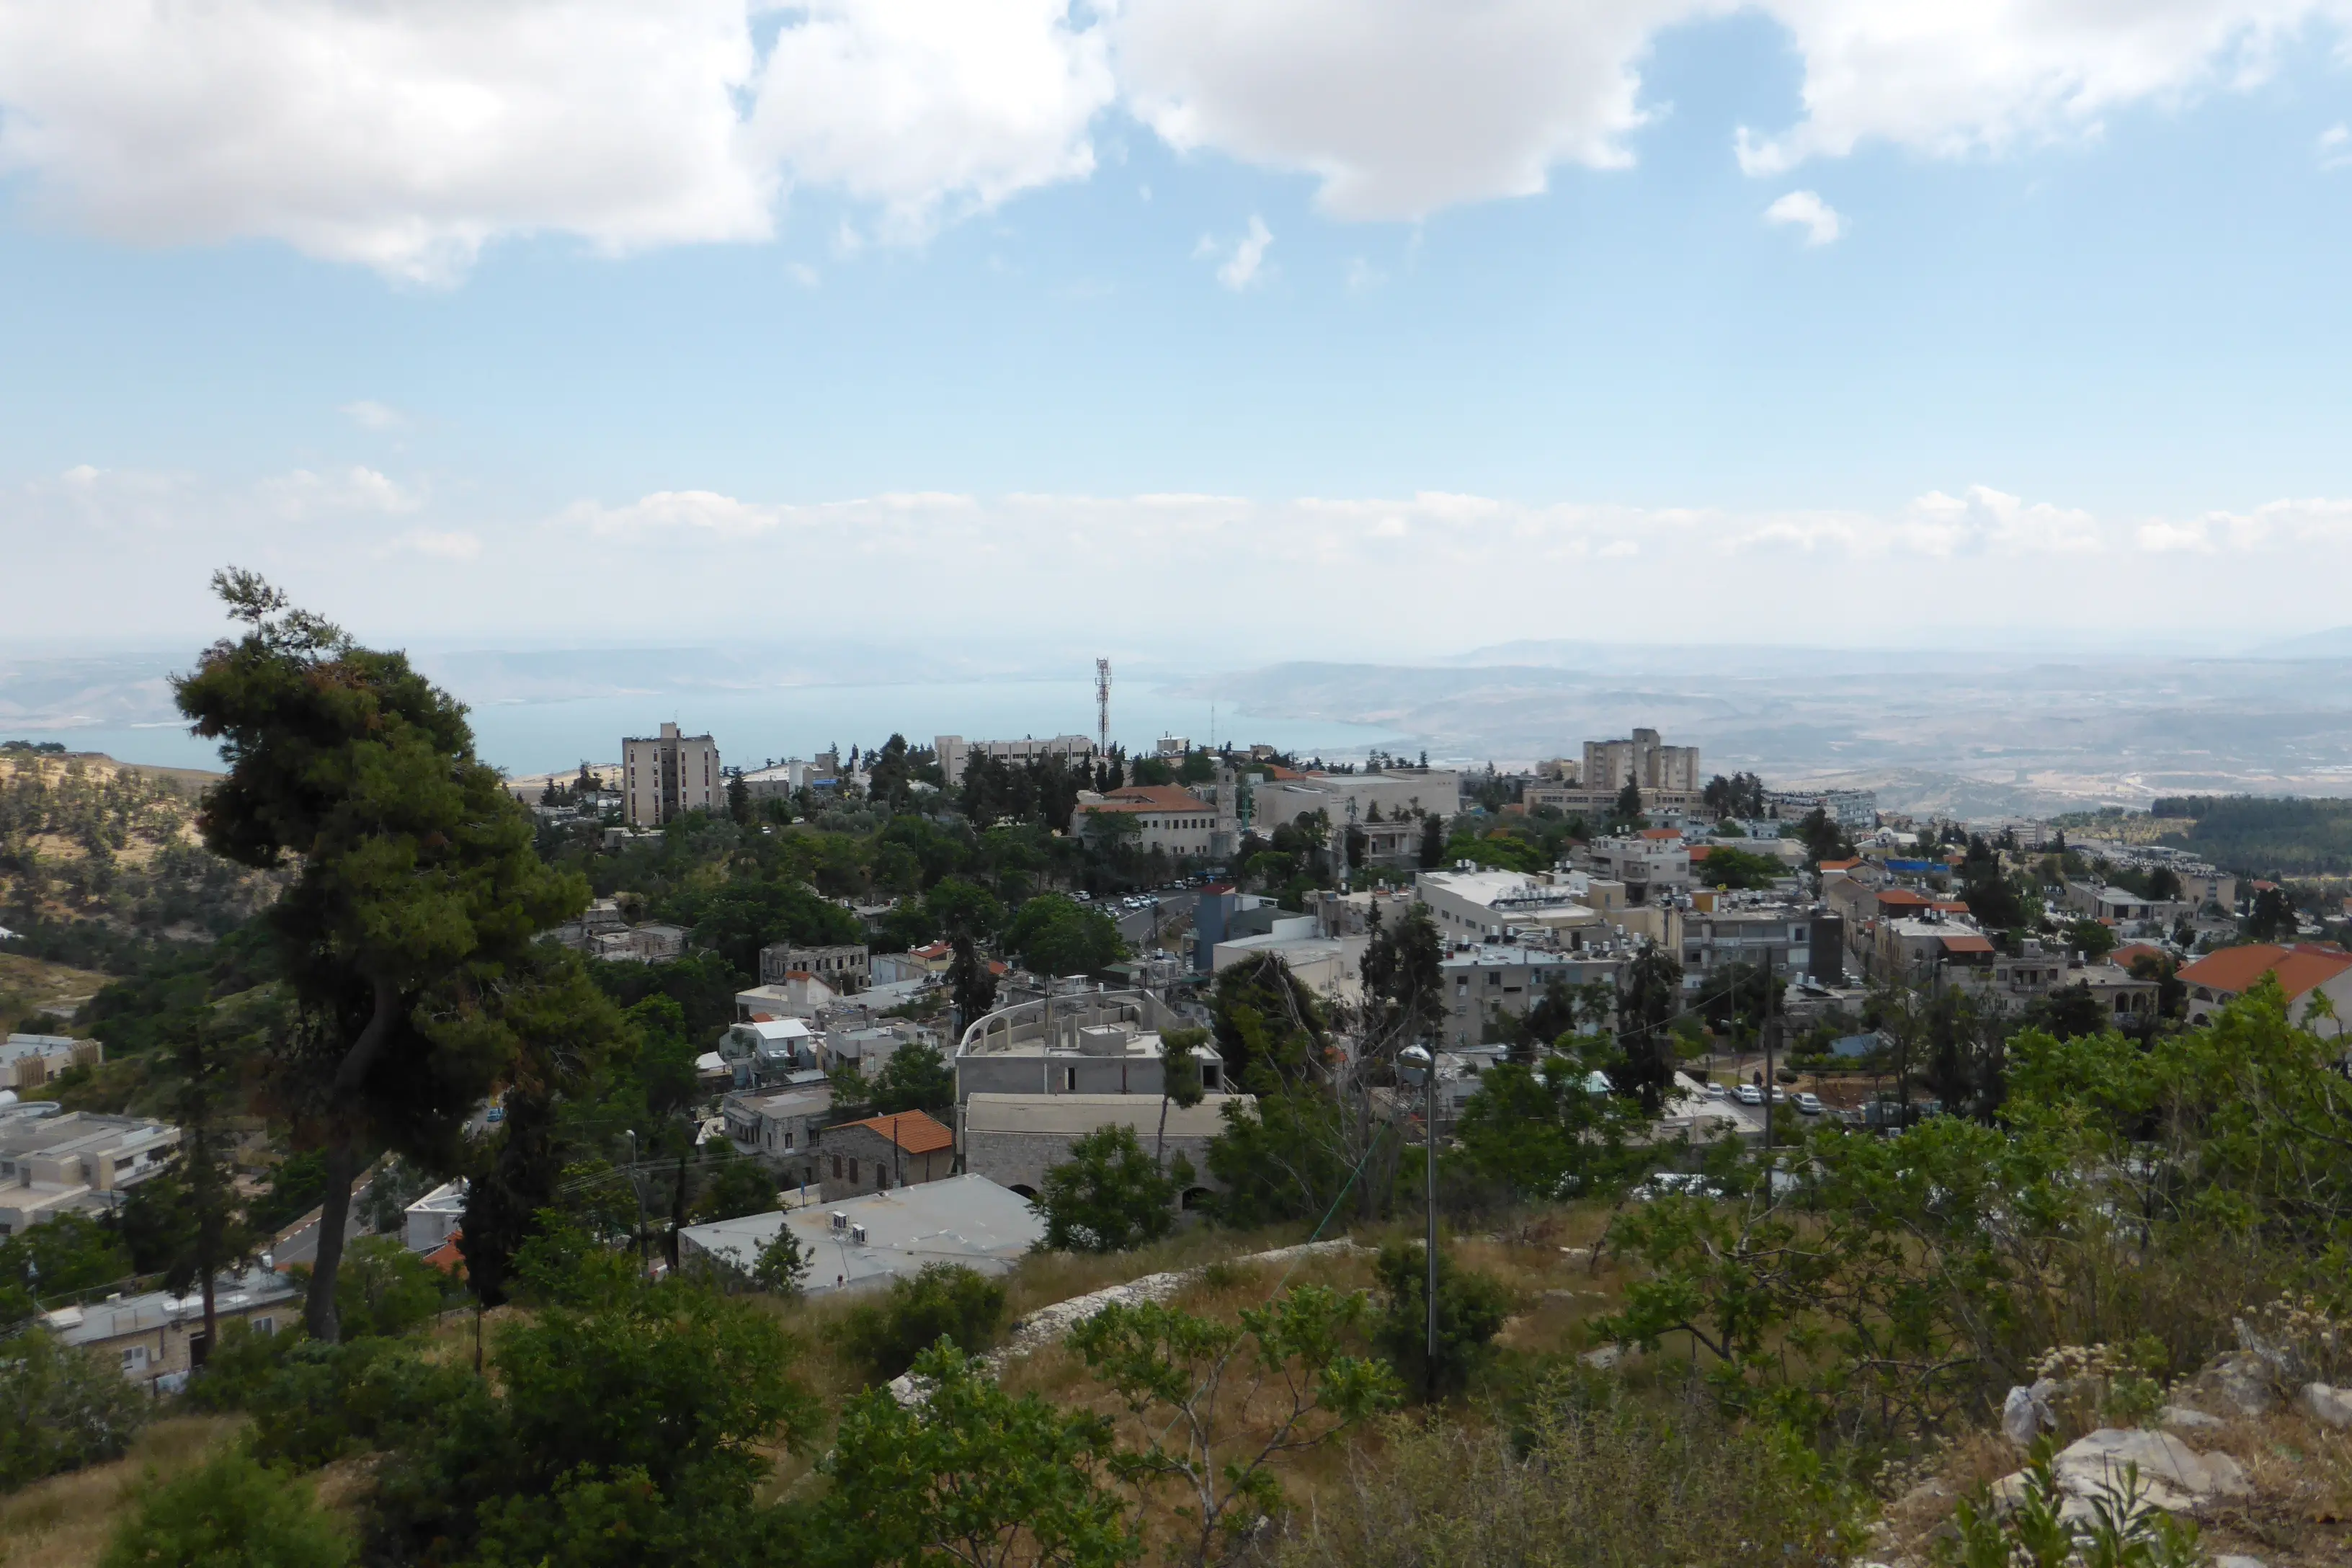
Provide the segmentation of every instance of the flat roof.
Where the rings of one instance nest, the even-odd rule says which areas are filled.
[[[982,1176],[965,1174],[793,1211],[778,1211],[688,1227],[680,1234],[701,1250],[749,1272],[761,1249],[786,1226],[814,1256],[806,1289],[811,1295],[880,1285],[896,1277],[911,1276],[929,1262],[954,1262],[992,1275],[1006,1272],[1045,1236],[1045,1224],[1027,1201]],[[866,1227],[866,1243],[854,1242],[849,1225]],[[844,1215],[845,1227],[835,1232],[830,1215]]]
[[[95,1343],[180,1322],[201,1322],[203,1307],[200,1290],[181,1298],[160,1290],[58,1310],[45,1315],[49,1327],[64,1343],[77,1346]],[[255,1268],[243,1275],[223,1274],[215,1277],[215,1310],[236,1311],[299,1300],[299,1291],[287,1275]]]

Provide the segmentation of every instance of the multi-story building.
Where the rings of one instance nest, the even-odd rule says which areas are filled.
[[[1709,909],[1688,910],[1681,922],[1681,959],[1685,987],[1704,986],[1711,974],[1736,964],[1785,977],[1815,973],[1813,953],[1818,935],[1815,909],[1784,901],[1737,900],[1717,895]]]
[[[1452,871],[1423,871],[1415,878],[1414,897],[1428,907],[1441,934],[1450,942],[1484,942],[1515,931],[1545,933],[1563,946],[1579,947],[1607,934],[1608,922],[1588,903],[1581,877],[1459,868]]]
[[[1615,794],[1631,783],[1647,797],[1654,793],[1697,793],[1703,788],[1699,749],[1662,744],[1657,731],[1635,728],[1628,739],[1584,742],[1580,781],[1588,791]]]
[[[2189,987],[2186,999],[2189,1023],[2201,1024],[2265,975],[2274,977],[2284,997],[2290,1019],[2334,1037],[2340,1025],[2314,1022],[2314,1007],[2322,996],[2339,1018],[2352,1018],[2352,953],[2328,944],[2299,943],[2294,945],[2248,944],[2219,950],[2180,968],[2176,977]]]
[[[1088,992],[1023,1002],[993,1011],[967,1026],[954,1058],[959,1103],[980,1092],[1015,1094],[1138,1094],[1160,1097],[1166,1079],[1160,1031],[1185,1021],[1150,992]],[[1197,1048],[1202,1089],[1213,1093],[1224,1090],[1222,1058],[1213,1045]]]
[[[103,1046],[96,1039],[79,1039],[69,1037],[11,1033],[0,1046],[0,1088],[15,1091],[25,1099],[51,1080],[78,1066],[96,1066],[103,1060]]]
[[[1479,942],[1454,947],[1440,962],[1444,1010],[1444,1047],[1457,1052],[1482,1043],[1488,1023],[1502,1017],[1521,1017],[1555,984],[1574,987],[1598,979],[1613,983],[1624,961],[1622,954],[1580,953],[1503,942]]]
[[[176,1151],[182,1135],[176,1127],[135,1117],[79,1112],[45,1116],[30,1107],[0,1115],[0,1236],[6,1236],[64,1213],[101,1213],[118,1205],[124,1192],[160,1171]]]
[[[1066,765],[1091,767],[1097,753],[1096,741],[1083,735],[1066,734],[1045,739],[1025,738],[1014,741],[969,741],[959,735],[935,736],[936,757],[948,788],[958,788],[971,760],[980,756],[1021,765],[1047,757],[1059,757]]]
[[[722,1101],[721,1111],[726,1134],[738,1152],[759,1160],[786,1185],[808,1185],[819,1182],[818,1137],[832,1114],[833,1092],[829,1084],[814,1084],[774,1091],[746,1091],[729,1094]]]
[[[625,738],[622,782],[625,821],[635,828],[656,828],[694,809],[713,812],[723,809],[726,785],[718,752],[710,735],[684,736],[675,722],[664,721],[656,737]]]
[[[1693,886],[1689,847],[1678,831],[1664,828],[1649,828],[1627,835],[1594,840],[1587,852],[1592,874],[1624,885],[1628,902],[1638,905],[1656,901],[1661,896],[1684,891]]]
[[[1156,850],[1173,858],[1207,862],[1218,847],[1220,807],[1216,799],[1205,799],[1182,787],[1172,785],[1135,785],[1096,795],[1090,792],[1078,801],[1075,821],[1083,832],[1101,832],[1112,820],[1128,820],[1136,824],[1138,847],[1146,851]]]
[[[761,949],[758,957],[761,984],[770,985],[783,984],[793,973],[805,973],[820,980],[838,994],[855,994],[867,986],[870,967],[869,950],[866,944],[808,946],[793,943],[774,943]]]
[[[1460,773],[1455,770],[1411,768],[1357,773],[1306,773],[1273,766],[1242,770],[1251,776],[1251,826],[1262,835],[1322,813],[1335,834],[1352,825],[1377,841],[1367,850],[1370,859],[1418,852],[1421,816],[1453,817],[1460,805]]]
[[[1768,791],[1764,797],[1768,812],[1784,821],[1802,818],[1817,808],[1822,810],[1829,819],[1850,833],[1868,830],[1877,826],[1877,805],[1874,791],[1864,789],[1840,789]]]
[[[100,1363],[117,1367],[126,1379],[161,1390],[173,1387],[193,1364],[193,1342],[203,1339],[204,1316],[201,1291],[192,1287],[185,1297],[158,1290],[58,1309],[43,1315],[46,1325],[60,1342],[83,1352]],[[252,1267],[240,1273],[221,1273],[215,1279],[215,1320],[220,1325],[242,1321],[256,1334],[268,1334],[299,1321],[303,1287],[292,1275]]]

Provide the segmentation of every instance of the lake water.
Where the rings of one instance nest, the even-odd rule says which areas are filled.
[[[756,766],[770,758],[807,757],[830,746],[871,748],[897,731],[919,746],[945,732],[982,740],[1095,732],[1097,710],[1089,680],[1033,679],[845,684],[657,691],[556,698],[506,697],[474,701],[471,716],[481,756],[513,774],[526,775],[618,760],[622,737],[652,733],[667,719],[688,733],[710,733],[729,765]],[[1402,742],[1385,728],[1330,721],[1261,721],[1167,687],[1131,682],[1114,687],[1112,735],[1132,752],[1150,749],[1163,731],[1189,737],[1197,744],[1219,742],[1258,742],[1338,757]],[[84,701],[90,721],[37,724],[0,718],[0,739],[55,740],[76,751],[102,752],[121,761],[184,767],[218,767],[216,750],[167,717],[166,700]]]

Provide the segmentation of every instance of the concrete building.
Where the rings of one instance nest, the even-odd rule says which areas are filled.
[[[1579,878],[1459,868],[1450,871],[1423,871],[1415,878],[1414,897],[1428,907],[1441,934],[1452,942],[1496,939],[1510,931],[1541,932],[1571,948],[1606,938],[1608,922],[1583,900]]]
[[[191,1342],[202,1337],[204,1318],[201,1290],[181,1297],[159,1290],[60,1309],[45,1314],[46,1324],[60,1342],[119,1369],[126,1379],[151,1386],[169,1377],[171,1388],[191,1369]],[[240,1274],[220,1274],[215,1279],[215,1319],[220,1326],[243,1321],[256,1333],[271,1333],[299,1322],[301,1289],[289,1275],[256,1268]]]
[[[1685,988],[1705,986],[1711,973],[1737,963],[1784,977],[1814,973],[1815,911],[1811,907],[1766,899],[1737,900],[1718,895],[1709,909],[1686,911],[1682,922],[1681,959]]]
[[[684,955],[690,933],[684,928],[658,922],[646,923],[598,932],[589,938],[587,950],[592,956],[609,962],[650,963],[665,962]]]
[[[1024,1002],[997,1009],[969,1025],[954,1054],[959,1105],[976,1093],[1161,1095],[1164,1076],[1160,1031],[1185,1022],[1150,992],[1089,992]],[[1212,1044],[1197,1050],[1204,1090],[1223,1091],[1222,1059]]]
[[[710,735],[684,736],[675,722],[664,721],[656,736],[624,738],[622,774],[625,821],[634,828],[656,828],[694,809],[718,813],[724,809],[726,784],[717,749]]]
[[[966,1171],[986,1177],[1026,1198],[1040,1193],[1046,1170],[1068,1161],[1072,1143],[1107,1125],[1129,1127],[1148,1154],[1161,1148],[1161,1102],[1158,1098],[1129,1095],[1015,1095],[980,1094],[962,1103],[960,1140]],[[1191,1167],[1195,1180],[1182,1195],[1187,1209],[1213,1186],[1207,1173],[1207,1147],[1223,1129],[1223,1109],[1229,1102],[1245,1107],[1255,1103],[1251,1095],[1208,1095],[1195,1107],[1166,1106],[1165,1157],[1170,1169],[1181,1156]]]
[[[178,1128],[142,1118],[82,1112],[46,1114],[46,1108],[27,1106],[0,1112],[0,1237],[65,1213],[100,1214],[119,1205],[122,1194],[165,1167],[182,1139]]]
[[[865,989],[869,982],[870,960],[866,944],[808,946],[786,942],[763,946],[759,954],[759,979],[763,985],[783,985],[793,973],[803,973],[820,980],[837,994],[849,994]]]
[[[1024,738],[1017,741],[970,741],[956,735],[935,736],[935,753],[948,789],[959,788],[971,759],[982,756],[1020,765],[1048,757],[1057,757],[1068,765],[1091,767],[1096,756],[1096,742],[1090,738],[1070,733],[1045,739]]]
[[[1704,789],[1699,748],[1664,745],[1654,729],[1634,729],[1629,738],[1611,741],[1588,741],[1583,743],[1580,783],[1589,791],[1614,795],[1631,782],[1647,797],[1655,793],[1696,793]]]
[[[1082,834],[1099,836],[1113,819],[1135,823],[1137,847],[1147,852],[1156,850],[1173,858],[1207,863],[1219,850],[1221,831],[1230,836],[1232,823],[1221,823],[1218,804],[1175,785],[1136,785],[1101,794],[1081,792],[1073,824]]]
[[[467,1182],[457,1180],[443,1184],[418,1198],[403,1211],[403,1243],[411,1252],[428,1253],[447,1243],[461,1226],[467,1189]]]
[[[725,1135],[739,1153],[756,1159],[787,1185],[806,1186],[819,1183],[817,1142],[832,1113],[833,1091],[829,1084],[816,1083],[777,1090],[740,1091],[725,1096],[720,1105]]]
[[[1522,1016],[1555,984],[1574,987],[1595,980],[1614,982],[1624,961],[1622,955],[1570,952],[1508,943],[1478,943],[1454,946],[1440,962],[1445,1011],[1443,1043],[1446,1049],[1461,1053],[1484,1042],[1487,1024],[1499,1018]]]
[[[2175,976],[2187,986],[2186,1005],[2189,1022],[2201,1024],[2266,975],[2273,976],[2285,994],[2289,1018],[2332,1038],[2341,1031],[2341,1024],[2313,1019],[2312,1009],[2316,999],[2324,995],[2341,1020],[2352,1020],[2352,953],[2328,944],[2301,943],[2292,945],[2248,944],[2219,950],[2180,968]]]
[[[1336,833],[1352,823],[1369,836],[1379,835],[1369,858],[1380,860],[1418,853],[1421,815],[1449,818],[1459,811],[1460,773],[1449,769],[1394,769],[1359,773],[1304,773],[1271,766],[1240,770],[1250,779],[1253,828],[1263,836],[1323,812]]]
[[[32,1093],[75,1067],[98,1065],[104,1059],[101,1042],[68,1037],[10,1033],[0,1046],[0,1089],[15,1090],[20,1099],[32,1097]]]
[[[823,1201],[832,1203],[867,1193],[886,1191],[942,1179],[953,1173],[955,1148],[952,1130],[922,1111],[910,1110],[825,1127],[819,1135],[818,1164]]]
[[[1694,885],[1689,847],[1679,832],[1669,828],[1651,828],[1593,841],[1587,849],[1591,874],[1623,884],[1628,901],[1635,906],[1660,901],[1664,896],[1688,890]]]
[[[1766,792],[1764,798],[1766,807],[1772,816],[1785,821],[1801,819],[1816,809],[1822,809],[1831,821],[1850,833],[1866,831],[1877,826],[1878,809],[1875,792],[1868,789],[1795,790]]]
[[[811,1296],[885,1286],[897,1278],[912,1278],[928,1263],[950,1261],[992,1276],[1004,1273],[1045,1237],[1045,1225],[1027,1200],[981,1176],[963,1174],[814,1207],[775,1212],[688,1227],[680,1232],[680,1259],[751,1274],[760,1252],[788,1226],[813,1260],[805,1289]]]

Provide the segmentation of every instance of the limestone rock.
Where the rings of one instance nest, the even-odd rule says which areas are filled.
[[[2190,1406],[2168,1404],[2158,1413],[2158,1425],[2167,1429],[2179,1431],[2218,1428],[2224,1424],[2218,1418]]]
[[[1622,1347],[1611,1343],[1586,1352],[1579,1358],[1584,1365],[1599,1370],[1607,1370],[1615,1366],[1622,1358]]]
[[[2226,1453],[2201,1454],[2175,1436],[2140,1429],[2102,1428],[2060,1452],[2053,1461],[2053,1473],[2062,1497],[2061,1516],[2072,1524],[2089,1521],[2095,1500],[2105,1500],[2113,1507],[2122,1501],[2129,1474],[2137,1467],[2141,1501],[2171,1513],[2189,1513],[2215,1498],[2245,1496],[2252,1489],[2241,1466]],[[2021,1471],[1997,1483],[1991,1491],[1996,1503],[2005,1510],[2015,1507],[2024,1495],[2026,1477]]]
[[[2214,1568],[2268,1568],[2263,1560],[2243,1554],[2223,1554],[2215,1559]]]
[[[2242,1351],[2216,1357],[2197,1377],[2192,1386],[2207,1404],[2223,1406],[2243,1415],[2262,1415],[2275,1408],[2278,1402],[2272,1386],[2269,1367],[2260,1355]]]
[[[2007,1394],[2000,1418],[2001,1431],[2012,1445],[2021,1449],[2031,1448],[2042,1431],[2055,1429],[2056,1420],[2044,1397],[2026,1386],[2013,1386]]]
[[[2352,1390],[2314,1382],[2304,1386],[2301,1402],[2307,1414],[2329,1426],[2338,1428],[2352,1427]]]

